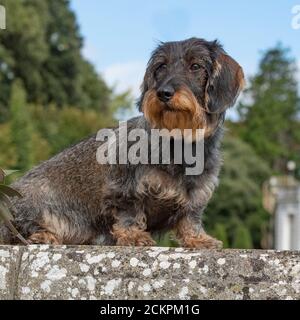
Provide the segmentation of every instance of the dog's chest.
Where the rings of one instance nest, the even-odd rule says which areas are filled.
[[[186,191],[184,187],[180,178],[177,179],[167,172],[162,170],[158,168],[150,168],[141,175],[138,180],[137,189],[137,193],[140,197],[145,198],[149,198],[156,202],[162,202],[177,201],[182,201],[182,198],[186,196]]]
[[[139,177],[136,191],[139,198],[142,203],[150,225],[160,223],[164,223],[165,220],[176,219],[176,216],[186,210],[191,204],[191,198],[182,177],[177,177],[173,176],[167,172],[156,168],[151,168],[145,172]]]

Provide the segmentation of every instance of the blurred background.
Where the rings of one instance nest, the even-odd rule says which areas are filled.
[[[247,87],[235,107],[229,111],[223,148],[224,166],[221,173],[220,185],[204,215],[207,231],[224,242],[225,247],[252,248],[300,249],[300,131],[299,104],[300,30],[297,26],[295,8],[297,0],[264,1],[256,0],[248,2],[237,0],[220,1],[198,0],[172,0],[145,2],[134,0],[87,1],[79,0],[0,0],[0,5],[6,9],[6,28],[0,30],[0,168],[19,170],[20,174],[72,144],[105,126],[109,126],[137,114],[135,102],[148,58],[159,41],[180,40],[194,36],[210,40],[219,39],[226,51],[243,66],[247,79]],[[162,245],[176,245],[169,234],[160,239]]]

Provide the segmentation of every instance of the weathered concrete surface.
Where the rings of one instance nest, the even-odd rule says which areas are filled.
[[[14,299],[14,294],[18,272],[20,253],[20,248],[16,247],[4,247],[0,246],[0,300],[9,299]]]
[[[54,247],[44,246],[14,247],[0,246],[0,299],[161,299],[300,299],[300,252],[284,252],[249,250],[227,250],[213,251],[209,250],[195,251],[178,248],[144,248],[81,246],[71,247],[62,246]]]

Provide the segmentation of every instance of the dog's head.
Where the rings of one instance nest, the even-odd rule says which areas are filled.
[[[227,55],[217,41],[209,42],[202,39],[192,38],[184,41],[162,43],[153,53],[147,68],[142,86],[142,94],[138,105],[153,128],[179,129],[205,129],[205,137],[210,136],[223,117],[227,108],[233,105],[244,85],[244,72],[237,62]]]

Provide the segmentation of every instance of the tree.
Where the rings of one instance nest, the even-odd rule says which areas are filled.
[[[15,147],[12,142],[11,135],[10,124],[8,123],[4,123],[6,124],[0,124],[0,138],[1,136],[0,143],[0,166],[4,168],[11,168],[15,167],[15,164],[17,160],[16,158],[17,158]]]
[[[113,91],[107,86],[101,77],[90,63],[84,59],[81,52],[83,40],[80,34],[75,15],[70,8],[69,0],[46,0],[42,1],[28,0],[24,1],[14,0],[3,0],[2,4],[6,7],[7,17],[7,29],[0,32],[0,123],[8,119],[8,105],[12,83],[17,78],[22,79],[27,96],[28,102],[43,105],[54,104],[60,107],[67,106],[72,106],[83,109],[92,109],[106,115],[110,114],[113,117],[110,107],[115,98]],[[122,105],[128,105],[129,97],[125,94]]]
[[[295,60],[289,57],[289,50],[284,48],[280,44],[275,47],[265,52],[260,62],[258,72],[250,81],[249,87],[246,91],[245,97],[238,107],[242,122],[241,131],[242,139],[251,145],[256,153],[267,161],[273,170],[277,172],[285,172],[287,161],[293,159],[300,163],[300,138],[297,132],[298,126],[297,117],[300,111],[300,107],[297,89],[296,72]]]
[[[42,65],[47,56],[47,44],[45,40],[45,21],[47,21],[47,8],[44,1],[38,1],[35,6],[30,1],[4,0],[0,3],[5,6],[7,17],[7,30],[0,30],[0,84],[1,88],[0,95],[0,121],[8,118],[9,114],[8,104],[11,94],[11,90],[14,79],[18,78],[22,80],[29,99],[33,100],[37,98],[42,89],[41,76]]]
[[[21,80],[17,79],[12,85],[11,94],[10,105],[11,127],[11,138],[13,145],[14,143],[17,158],[16,163],[16,169],[20,170],[24,170],[28,169],[32,166],[33,162],[32,153],[33,148],[32,139],[32,135],[33,133],[30,115],[26,106],[26,96],[24,88]]]
[[[109,102],[109,98],[112,93],[101,78],[95,71],[92,65],[83,58],[81,52],[83,41],[79,31],[75,16],[70,7],[68,0],[46,0],[49,14],[48,21],[46,28],[46,40],[48,44],[49,56],[45,61],[43,67],[45,71],[42,73],[44,88],[48,95],[45,102],[54,102],[60,106],[69,105],[81,108],[92,108],[101,111],[107,110]]]

